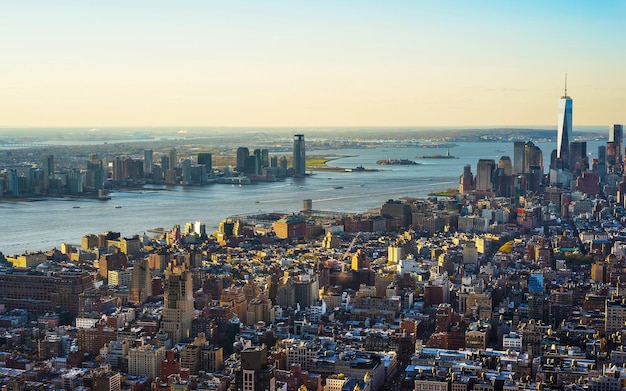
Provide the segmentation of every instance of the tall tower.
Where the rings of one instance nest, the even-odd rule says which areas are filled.
[[[55,169],[54,164],[54,156],[50,154],[44,156],[42,164],[42,189],[44,192],[48,192],[50,188],[50,180],[53,178]]]
[[[623,125],[619,124],[615,124],[609,127],[609,138],[608,142],[613,144],[615,156],[615,165],[621,167],[623,163],[624,152],[623,147],[624,147],[623,142]]]
[[[173,169],[176,168],[178,161],[177,156],[177,152],[175,148],[171,148],[169,151],[169,169]]]
[[[514,144],[514,156],[513,154],[514,162],[513,160],[514,173],[517,174],[523,173],[525,168],[525,160],[524,162],[525,154],[525,141],[515,141]]]
[[[165,271],[164,292],[164,306],[162,314],[162,330],[168,333],[174,345],[182,340],[191,337],[191,326],[194,314],[194,306],[192,280],[192,274],[185,264],[178,265],[171,261]]]
[[[305,142],[303,133],[294,135],[293,158],[294,176],[304,176],[306,172]]]
[[[143,166],[144,175],[148,175],[152,174],[153,166],[154,166],[153,155],[153,150],[147,149],[145,150],[144,151],[144,168]]]
[[[559,101],[558,112],[557,144],[557,158],[561,158],[565,165],[569,163],[570,147],[569,145],[572,140],[572,99],[567,94],[567,76],[566,74],[565,83],[565,87],[564,94]]]
[[[479,159],[477,166],[477,174],[475,180],[475,189],[479,191],[493,191],[493,176],[496,165],[495,161],[492,159]]]
[[[240,147],[237,149],[236,156],[236,170],[241,173],[244,172],[246,160],[249,156],[249,149],[245,147]]]

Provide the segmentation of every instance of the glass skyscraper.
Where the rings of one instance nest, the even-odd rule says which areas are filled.
[[[567,94],[567,81],[566,79],[565,92],[559,101],[558,112],[557,146],[557,158],[560,158],[565,164],[569,163],[570,147],[570,143],[572,140],[572,99]]]
[[[294,135],[293,156],[293,160],[294,176],[304,176],[306,172],[306,167],[305,146],[304,135],[300,134]]]

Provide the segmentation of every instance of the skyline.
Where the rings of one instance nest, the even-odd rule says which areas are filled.
[[[0,41],[4,61],[0,61],[0,71],[5,76],[0,94],[0,127],[139,126],[309,127],[314,126],[557,126],[558,101],[563,92],[563,76],[568,73],[568,93],[576,103],[573,126],[604,126],[624,122],[626,80],[621,73],[626,55],[619,44],[626,36],[620,24],[626,14],[626,4],[616,1],[596,3],[573,1],[507,3],[494,1],[437,3],[423,2],[302,2],[270,1],[259,4],[250,1],[216,2],[185,1],[182,5],[159,1],[90,3],[33,1],[16,3],[0,2],[0,33],[13,39]]]

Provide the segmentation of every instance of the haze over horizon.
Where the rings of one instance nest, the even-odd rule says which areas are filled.
[[[624,123],[626,79],[623,75],[626,3],[618,1],[588,2],[583,1],[525,2],[480,1],[476,2],[376,1],[345,2],[231,1],[112,1],[98,3],[69,0],[53,2],[0,2],[0,34],[11,39],[1,40],[3,85],[0,91],[0,127],[222,126],[227,127],[321,127],[344,126],[392,127],[409,126],[454,127],[507,126],[556,127],[557,101],[563,93],[564,77],[568,73],[568,93],[574,100],[573,128]]]

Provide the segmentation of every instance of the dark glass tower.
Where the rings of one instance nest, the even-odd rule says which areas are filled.
[[[293,160],[294,176],[304,176],[306,172],[305,142],[304,135],[300,134],[294,135],[293,156]]]

